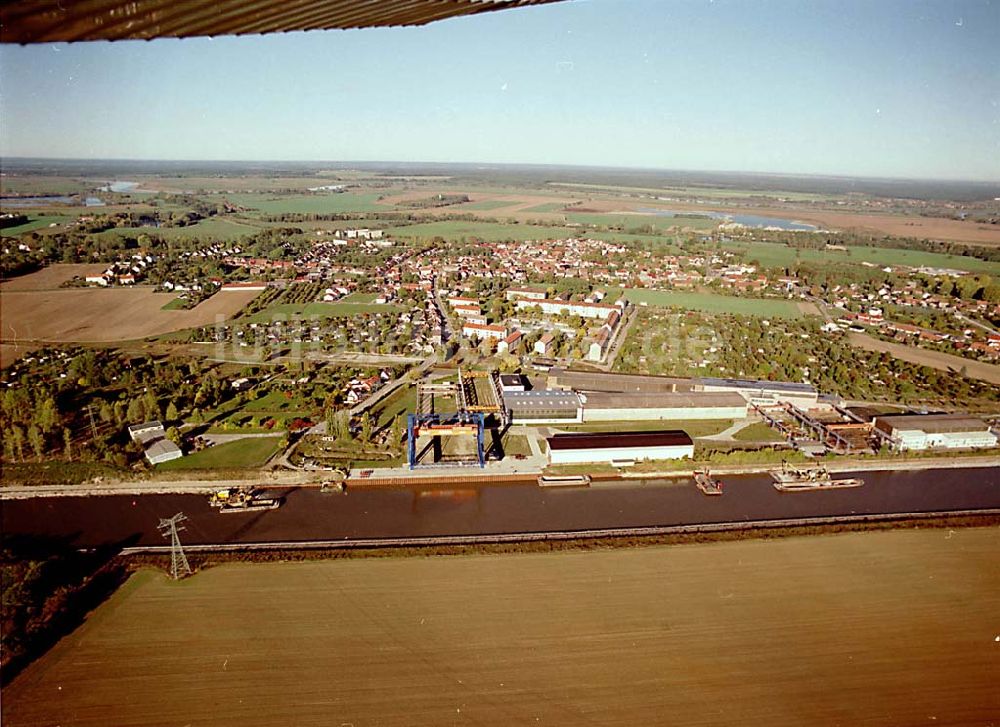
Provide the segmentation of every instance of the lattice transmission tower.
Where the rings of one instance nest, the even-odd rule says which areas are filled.
[[[187,518],[183,513],[179,512],[172,517],[160,520],[158,527],[164,538],[169,538],[171,542],[171,575],[174,580],[179,580],[182,576],[190,575],[192,571],[182,547],[179,536],[179,532],[185,530],[183,523]]]

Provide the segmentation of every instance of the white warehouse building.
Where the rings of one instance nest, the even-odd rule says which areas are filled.
[[[734,392],[739,394],[751,403],[760,406],[772,406],[785,402],[807,410],[817,407],[818,393],[815,387],[807,383],[718,378],[701,378],[694,380],[696,390],[707,392]]]
[[[686,432],[678,430],[641,432],[560,434],[547,438],[549,464],[599,463],[628,464],[642,460],[677,459],[694,456],[694,443]]]
[[[713,419],[744,419],[747,415],[747,400],[735,392],[710,393],[696,392],[673,393],[669,392],[624,392],[618,393],[588,392],[579,394],[583,407],[583,422]]]
[[[893,415],[876,417],[874,421],[876,427],[891,437],[896,443],[896,447],[901,450],[952,449],[988,448],[997,446],[998,438],[990,429],[989,425],[981,419],[963,414],[934,414],[918,415]]]

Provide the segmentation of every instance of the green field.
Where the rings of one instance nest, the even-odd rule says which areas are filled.
[[[709,218],[672,217],[656,215],[627,215],[584,213],[569,213],[566,218],[571,222],[587,225],[600,225],[621,227],[625,230],[650,225],[658,230],[665,231],[675,227],[683,227],[695,229],[714,229],[721,221]]]
[[[522,456],[532,456],[532,451],[526,435],[515,435],[507,434],[502,441],[503,452],[505,457]]]
[[[242,469],[260,467],[277,451],[281,436],[276,435],[269,437],[253,437],[216,445],[184,457],[157,465],[157,470],[212,469]]]
[[[745,427],[734,434],[733,438],[738,441],[775,442],[784,441],[784,437],[778,432],[767,424],[763,422],[757,422]]]
[[[724,247],[736,251],[745,251],[750,259],[758,260],[763,267],[791,267],[798,261],[820,263],[834,262],[856,264],[867,262],[879,266],[892,266],[903,265],[915,267],[930,266],[996,274],[1000,274],[1000,263],[990,262],[971,257],[902,249],[857,247],[849,247],[847,251],[815,250],[806,249],[800,250],[778,243],[755,242],[751,243],[728,243]]]
[[[389,228],[387,234],[399,238],[428,238],[439,236],[447,240],[457,240],[461,238],[476,238],[486,241],[519,240],[537,240],[565,239],[571,237],[582,237],[628,243],[662,243],[673,249],[673,238],[654,235],[644,235],[607,231],[595,231],[580,227],[569,227],[549,225],[532,225],[513,223],[498,223],[470,221],[444,220]]]
[[[476,210],[485,211],[503,208],[513,206],[520,203],[516,200],[485,200],[477,202],[469,203],[461,205],[461,210]]]
[[[309,303],[281,303],[270,306],[259,312],[240,320],[246,322],[269,322],[276,316],[281,316],[291,319],[299,319],[315,317],[349,317],[367,313],[388,312],[397,312],[404,309],[396,305],[386,304],[335,302],[313,302]]]
[[[565,238],[575,234],[569,228],[553,226],[541,226],[467,221],[445,220],[391,228],[386,233],[393,237],[428,238],[438,236],[452,241],[464,237],[493,241],[512,239],[517,240],[527,240]]]
[[[185,298],[180,297],[176,297],[171,300],[162,306],[161,310],[181,310],[185,309],[187,301]]]
[[[641,289],[627,289],[624,296],[634,304],[645,304],[655,307],[676,307],[712,313],[731,313],[767,317],[800,318],[803,314],[795,303],[783,300],[746,298],[710,293],[702,293]]]
[[[234,240],[259,231],[256,227],[224,219],[211,218],[200,221],[196,224],[182,227],[171,227],[113,228],[97,234],[98,237],[123,236],[133,238],[143,235],[154,236],[167,239],[205,238],[223,240]]]
[[[337,302],[344,304],[372,304],[377,295],[373,293],[352,292]]]
[[[290,392],[291,396],[286,395],[285,391],[274,390],[257,399],[252,400],[243,405],[241,411],[245,412],[289,415],[290,414],[304,413],[307,404],[299,397]]]
[[[74,218],[70,216],[62,215],[29,215],[29,221],[20,225],[4,228],[0,230],[0,234],[11,237],[43,228],[48,227],[51,223],[61,224]]]
[[[238,194],[226,195],[229,201],[240,206],[254,209],[264,214],[274,214],[291,213],[314,214],[354,212],[377,212],[392,209],[391,205],[377,203],[381,194],[373,193],[331,193],[329,194],[295,195],[251,194]]]
[[[570,202],[568,201],[565,203],[560,202],[552,203],[546,203],[521,210],[522,213],[549,213],[562,212]]]
[[[373,412],[376,417],[377,427],[387,426],[397,415],[404,415],[415,412],[416,406],[417,391],[415,386],[405,386],[394,393],[387,399],[381,402]]]
[[[597,191],[604,190],[616,192],[636,192],[667,196],[679,195],[702,198],[721,198],[719,199],[750,197],[783,198],[789,200],[812,201],[831,200],[842,199],[845,195],[808,193],[772,190],[752,190],[709,187],[649,187],[579,183],[548,182],[553,186],[575,189],[591,189]]]

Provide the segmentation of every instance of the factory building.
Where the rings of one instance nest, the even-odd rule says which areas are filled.
[[[571,392],[544,389],[528,391],[503,391],[504,406],[511,412],[511,420],[515,423],[541,424],[546,423],[582,423],[582,406],[579,395]]]
[[[678,430],[610,433],[596,434],[587,433],[577,434],[560,434],[547,438],[549,464],[606,463],[624,465],[647,459],[676,459],[693,456],[694,448],[693,441],[685,432]]]
[[[818,393],[815,387],[805,383],[716,378],[702,378],[694,380],[695,390],[707,392],[737,392],[752,404],[759,406],[774,406],[786,402],[803,409],[815,408],[818,401]]]
[[[499,375],[501,389],[505,394],[513,392],[522,392],[526,391],[525,380],[521,374],[513,373],[508,373]]]
[[[890,436],[899,450],[922,450],[938,448],[953,449],[987,448],[997,446],[998,438],[990,429],[989,425],[981,419],[964,414],[919,414],[917,415],[901,415],[879,416],[874,419],[875,427]]]
[[[579,395],[583,405],[583,422],[620,421],[712,419],[744,419],[747,415],[747,401],[736,392],[709,393],[697,392],[683,393],[661,392],[587,392]]]
[[[694,388],[693,379],[645,375],[621,374],[569,370],[555,366],[548,372],[548,387],[553,388],[570,389],[583,392],[644,392],[648,393],[667,392],[691,392]]]

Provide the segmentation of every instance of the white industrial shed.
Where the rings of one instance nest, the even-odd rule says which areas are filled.
[[[576,393],[557,390],[542,389],[529,391],[504,391],[504,406],[510,410],[512,419],[515,423],[541,424],[546,423],[578,423],[582,421],[582,409],[580,397]]]
[[[618,393],[591,392],[579,394],[583,406],[583,422],[614,421],[716,419],[744,419],[747,415],[747,400],[737,393],[732,392],[720,393],[670,393],[624,392]]]
[[[702,378],[694,380],[696,391],[713,392],[731,392],[738,393],[751,403],[760,406],[771,406],[786,402],[807,410],[816,407],[818,400],[818,392],[812,385],[803,383],[721,378]]]
[[[154,442],[147,447],[145,451],[145,455],[150,464],[154,465],[180,458],[184,455],[181,449],[172,441],[165,439],[161,439]]]
[[[649,459],[676,459],[693,456],[694,448],[693,441],[685,432],[677,430],[643,432],[558,434],[547,439],[549,464],[601,463],[623,463]]]
[[[935,448],[957,449],[988,448],[997,446],[998,438],[983,420],[964,414],[937,414],[917,415],[880,416],[875,419],[875,426],[895,440],[897,448],[903,450],[923,450]]]

